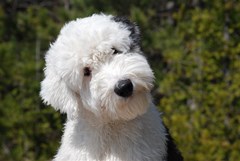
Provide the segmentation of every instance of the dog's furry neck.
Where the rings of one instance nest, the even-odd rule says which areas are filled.
[[[121,158],[121,160],[125,160],[130,157],[136,156],[140,157],[133,160],[144,160],[143,157],[158,158],[163,158],[166,154],[166,130],[160,118],[151,106],[148,111],[144,114],[133,119],[128,121],[124,120],[107,121],[104,119],[101,120],[88,110],[84,109],[79,110],[78,117],[68,119],[65,125],[65,132],[62,139],[62,143],[59,154],[65,154],[66,148],[76,148],[69,150],[73,153],[78,153],[73,150],[75,149],[81,150],[84,154],[87,153],[92,160],[108,160],[109,157],[126,156],[126,158]]]

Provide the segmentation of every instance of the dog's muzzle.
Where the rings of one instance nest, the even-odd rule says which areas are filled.
[[[126,98],[131,96],[133,92],[133,85],[130,79],[124,79],[126,80],[122,80],[118,81],[114,88],[114,91],[118,96]]]

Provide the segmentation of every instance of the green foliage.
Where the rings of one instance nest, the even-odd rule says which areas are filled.
[[[239,136],[239,116],[240,112],[239,105],[240,105],[239,94],[240,61],[239,42],[240,38],[237,29],[240,23],[235,20],[239,15],[240,5],[231,0],[224,3],[220,1],[213,1],[209,2],[205,2],[205,7],[187,8],[187,5],[180,4],[180,10],[174,13],[174,19],[177,25],[175,26],[167,26],[171,34],[161,33],[161,39],[168,43],[161,47],[163,56],[162,61],[166,63],[166,68],[157,75],[161,76],[158,82],[159,86],[158,90],[163,96],[158,107],[165,112],[165,122],[171,126],[171,130],[179,145],[182,150],[186,160],[196,160],[200,161],[213,160],[219,161],[226,160],[236,161],[240,156],[238,153],[240,149],[238,140]]]
[[[49,160],[55,153],[59,144],[62,128],[65,118],[51,108],[43,105],[39,96],[40,82],[42,78],[44,63],[43,59],[50,43],[54,41],[62,25],[69,20],[101,12],[127,16],[138,23],[142,32],[142,46],[155,72],[156,82],[155,97],[160,110],[164,113],[163,117],[184,156],[186,161],[235,161],[240,159],[240,129],[239,125],[240,121],[240,41],[240,35],[239,31],[240,25],[240,3],[234,0],[222,1],[191,0],[185,1],[141,0],[124,1],[118,0],[105,1],[101,0],[43,1],[38,0],[29,2],[8,0],[0,3],[0,116],[0,139],[1,145],[0,160]]]

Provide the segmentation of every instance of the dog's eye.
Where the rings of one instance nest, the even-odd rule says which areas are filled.
[[[113,52],[112,54],[114,55],[122,53],[122,52],[116,49],[117,48],[112,48]]]
[[[91,71],[89,67],[85,67],[83,70],[84,74],[84,76],[90,76],[91,75]]]

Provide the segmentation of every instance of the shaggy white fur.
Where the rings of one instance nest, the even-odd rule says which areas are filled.
[[[52,105],[55,109],[67,114],[67,120],[61,146],[54,160],[57,161],[162,161],[167,159],[167,132],[159,116],[159,114],[152,103],[150,92],[153,86],[154,76],[152,71],[141,51],[139,47],[139,30],[135,25],[126,20],[109,15],[100,14],[96,14],[89,17],[75,20],[68,23],[63,27],[56,41],[51,46],[46,55],[45,79],[41,82],[41,90],[40,94],[46,104]],[[120,84],[120,80],[124,80],[124,83]]]

